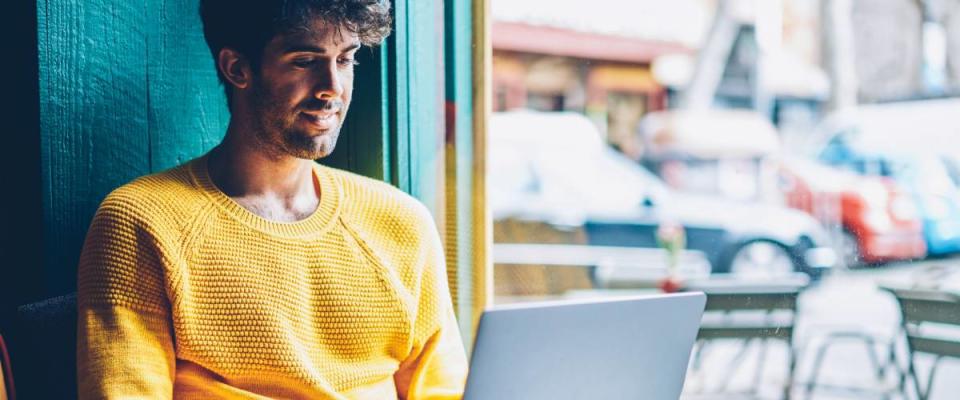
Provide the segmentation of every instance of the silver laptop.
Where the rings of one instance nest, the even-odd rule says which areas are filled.
[[[680,398],[691,350],[698,331],[705,303],[705,295],[701,293],[633,297],[581,302],[561,302],[511,305],[487,311],[482,315],[473,351],[465,396],[466,400],[570,400],[616,399],[675,400]]]

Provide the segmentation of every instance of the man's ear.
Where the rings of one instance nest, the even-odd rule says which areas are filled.
[[[225,47],[220,50],[217,59],[217,67],[226,80],[237,89],[246,89],[250,84],[252,76],[252,70],[248,59],[244,55],[231,48]]]

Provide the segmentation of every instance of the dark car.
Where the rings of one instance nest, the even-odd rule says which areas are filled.
[[[549,226],[560,231],[578,231],[572,237],[589,246],[658,248],[657,231],[663,225],[681,224],[686,235],[686,248],[701,251],[709,262],[711,271],[765,276],[804,272],[815,275],[836,263],[835,252],[826,246],[827,235],[816,221],[802,212],[769,204],[733,201],[713,196],[691,195],[671,190],[657,177],[638,164],[605,145],[591,122],[579,114],[560,113],[513,112],[494,115],[489,135],[489,193],[495,224],[516,224],[523,221]],[[538,243],[542,239],[534,233],[525,237],[502,235],[494,238],[498,243],[513,242]],[[557,236],[542,231],[541,236]]]

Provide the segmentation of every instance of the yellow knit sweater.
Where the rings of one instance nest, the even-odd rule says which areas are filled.
[[[78,287],[79,314],[78,361],[80,399],[160,398],[164,399],[448,399],[461,397],[466,373],[465,354],[451,306],[439,237],[427,210],[414,199],[384,183],[318,165],[314,171],[322,194],[318,210],[308,218],[294,223],[273,222],[252,214],[218,190],[208,177],[205,156],[174,169],[135,180],[111,193],[100,207],[90,227],[80,261]]]

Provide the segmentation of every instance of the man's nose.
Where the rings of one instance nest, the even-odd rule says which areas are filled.
[[[334,60],[328,63],[322,63],[323,66],[318,67],[316,73],[316,81],[314,89],[314,95],[316,98],[339,97],[343,92],[343,84],[337,64]]]

